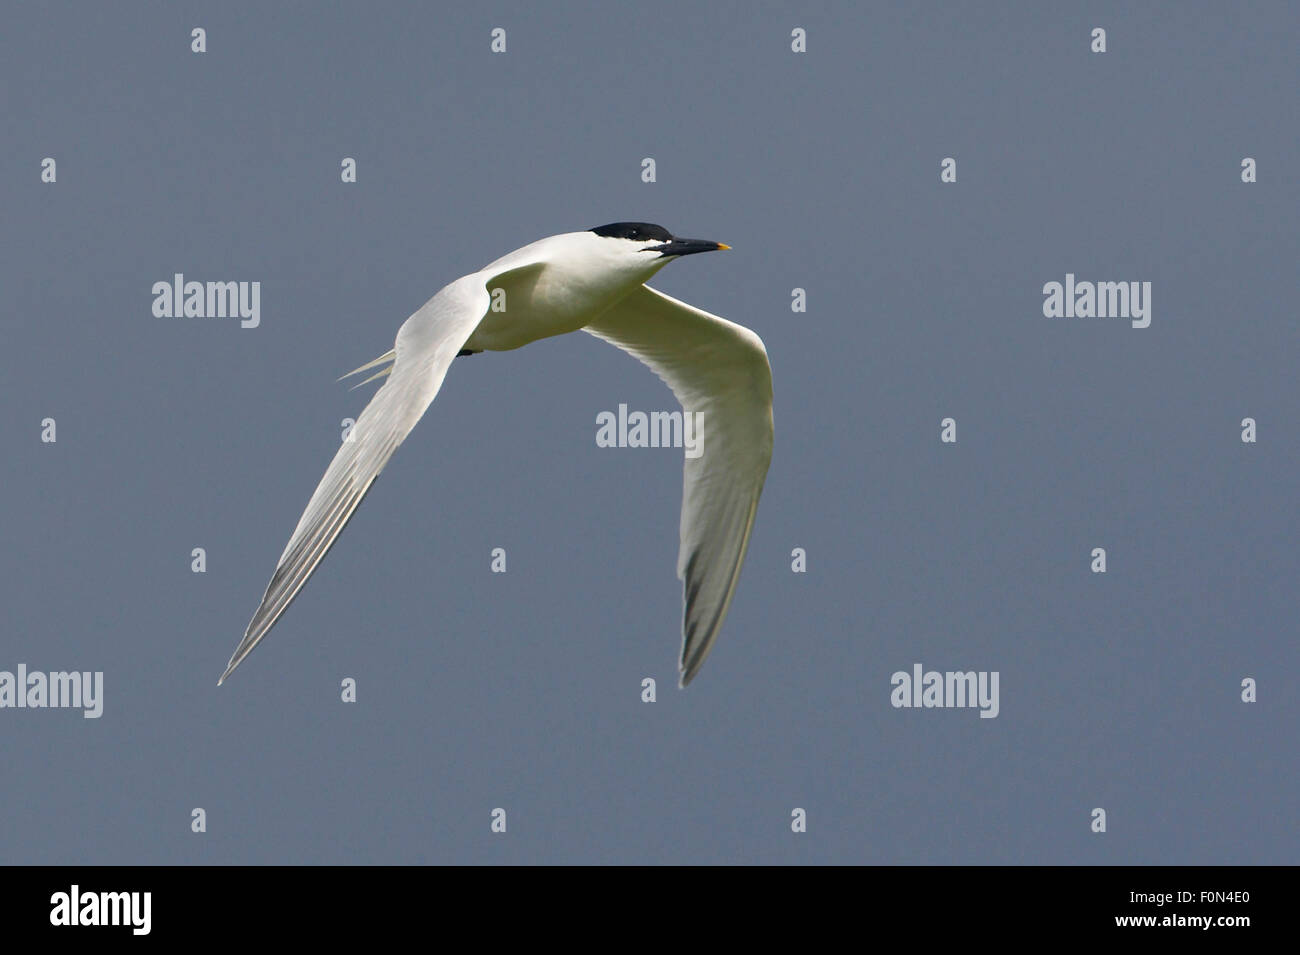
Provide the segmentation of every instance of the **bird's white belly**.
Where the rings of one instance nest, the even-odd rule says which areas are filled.
[[[487,283],[491,299],[488,311],[465,344],[466,349],[499,351],[515,349],[539,339],[573,332],[592,322],[639,283],[618,275],[615,280],[595,281],[591,277],[549,266],[531,270],[521,270]]]

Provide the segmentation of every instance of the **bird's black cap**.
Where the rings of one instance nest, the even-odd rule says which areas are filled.
[[[646,247],[645,251],[659,252],[661,256],[682,256],[701,252],[730,249],[727,245],[707,240],[683,239],[677,238],[661,226],[649,223],[631,222],[619,222],[605,225],[588,230],[600,236],[627,239],[637,241],[658,241],[660,245]]]
[[[622,238],[640,241],[653,240],[665,242],[670,241],[673,237],[670,232],[661,226],[652,223],[634,222],[617,222],[596,227],[589,230],[595,234],[604,237]]]

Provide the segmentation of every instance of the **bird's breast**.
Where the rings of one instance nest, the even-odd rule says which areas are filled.
[[[619,277],[595,277],[548,266],[535,270],[521,270],[487,282],[490,298],[488,310],[465,346],[473,350],[510,350],[540,339],[573,332],[590,323],[638,284]]]

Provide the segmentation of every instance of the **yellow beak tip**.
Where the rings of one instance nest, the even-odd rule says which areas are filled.
[[[717,243],[719,250],[730,250],[731,248],[730,246],[723,243]]]

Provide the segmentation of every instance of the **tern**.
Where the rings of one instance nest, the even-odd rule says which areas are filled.
[[[644,284],[668,263],[685,256],[730,248],[719,242],[679,238],[654,223],[621,222],[539,239],[445,286],[401,325],[392,350],[342,377],[381,368],[363,383],[387,377],[356,420],[311,497],[281,556],[262,600],[217,685],[221,685],[273,627],[327,553],[384,467],[435,398],[455,357],[515,349],[540,339],[582,330],[616,346],[643,362],[668,385],[685,411],[706,415],[708,428],[698,456],[685,458],[677,575],[683,582],[683,619],[678,685],[690,684],[713,647],[731,603],[745,557],[773,447],[771,372],[764,343],[753,331],[672,298]]]

